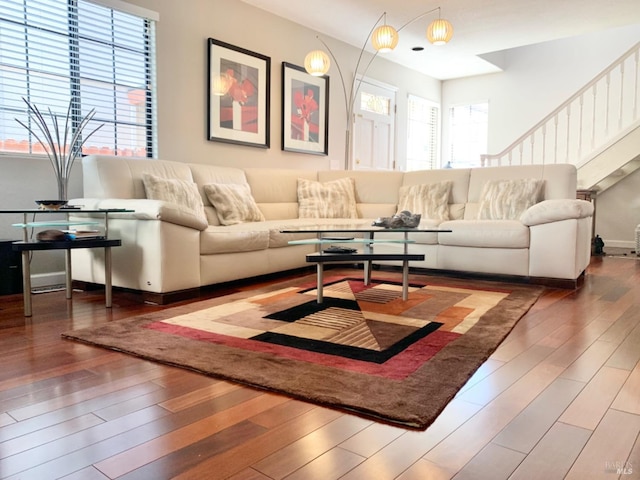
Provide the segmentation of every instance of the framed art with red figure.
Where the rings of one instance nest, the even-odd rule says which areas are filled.
[[[208,76],[208,140],[265,148],[269,148],[270,74],[270,58],[266,56],[210,38],[208,38],[208,57],[209,61]]]
[[[282,76],[283,80],[282,91],[282,149],[288,151],[324,155],[328,155],[328,117],[329,95],[329,76],[311,76],[301,67],[283,61],[282,66]]]

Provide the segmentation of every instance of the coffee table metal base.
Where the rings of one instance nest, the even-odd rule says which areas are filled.
[[[424,254],[410,254],[360,253],[338,254],[314,253],[306,256],[306,262],[317,264],[317,304],[323,303],[324,263],[364,263],[364,284],[369,286],[371,279],[372,264],[373,260],[384,261],[402,261],[402,298],[405,302],[408,298],[408,281],[409,261],[421,261],[425,259]]]

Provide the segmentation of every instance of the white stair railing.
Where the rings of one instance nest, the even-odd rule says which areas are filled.
[[[623,55],[538,123],[500,153],[481,155],[481,166],[563,163],[581,164],[596,149],[608,143],[618,135],[639,121],[640,71],[640,41]]]

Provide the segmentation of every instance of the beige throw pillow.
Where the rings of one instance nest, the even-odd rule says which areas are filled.
[[[522,213],[529,208],[540,201],[543,187],[543,180],[533,179],[516,179],[514,180],[495,180],[486,182],[481,193],[478,214],[478,219],[485,219],[500,220],[509,219],[514,220],[519,219]]]
[[[352,178],[344,178],[324,183],[299,178],[297,184],[297,190],[299,218],[358,218],[357,212],[355,194],[355,180]]]
[[[178,205],[181,209],[193,214],[200,219],[207,223],[206,216],[203,205],[202,198],[195,183],[177,179],[168,179],[147,173],[143,173],[142,178],[147,198],[150,199],[164,201]]]
[[[219,220],[222,225],[231,225],[248,222],[264,221],[266,219],[255,202],[248,184],[206,184],[203,188],[209,200],[215,208]]]
[[[423,184],[404,186],[400,187],[399,196],[398,212],[406,210],[414,214],[419,213],[424,218],[439,220],[450,220],[448,202],[452,185],[451,181],[428,184]]]

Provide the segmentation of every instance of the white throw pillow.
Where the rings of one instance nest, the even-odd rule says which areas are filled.
[[[259,209],[252,195],[250,188],[248,184],[206,184],[203,188],[209,200],[215,208],[219,220],[222,225],[231,225],[248,222],[253,222],[264,221],[265,217]]]
[[[514,180],[494,180],[486,182],[481,193],[478,214],[478,219],[505,220],[514,220],[519,219],[523,212],[540,201],[544,182],[538,179],[516,179]]]
[[[414,214],[419,213],[424,218],[439,220],[450,220],[448,202],[450,193],[452,186],[452,181],[447,181],[430,184],[421,184],[404,186],[400,187],[399,194],[398,212],[406,210]]]
[[[324,183],[299,178],[297,184],[297,190],[299,218],[358,218],[357,212],[355,194],[355,179],[348,177]]]
[[[207,223],[206,216],[201,196],[196,183],[177,179],[168,179],[147,173],[143,173],[142,178],[147,199],[160,200],[178,205],[181,209],[190,213]]]

